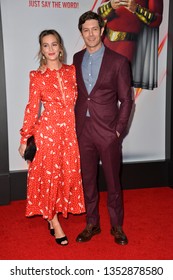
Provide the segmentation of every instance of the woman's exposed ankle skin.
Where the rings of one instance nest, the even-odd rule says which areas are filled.
[[[50,222],[52,225],[54,229],[55,233],[55,239],[57,239],[61,238],[65,236],[65,234],[59,222],[57,214],[55,214],[55,215],[51,221]],[[66,244],[69,242],[66,240],[61,242],[63,243],[61,244]]]

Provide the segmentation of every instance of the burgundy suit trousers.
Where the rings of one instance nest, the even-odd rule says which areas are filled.
[[[83,184],[85,200],[86,208],[86,212],[87,224],[91,223],[94,225],[100,225],[99,204],[99,195],[97,183],[98,167],[99,160],[101,160],[102,165],[105,179],[107,187],[107,205],[110,218],[110,222],[111,226],[122,225],[123,221],[123,212],[122,193],[121,189],[119,176],[121,160],[121,143],[116,134],[116,133],[105,132],[105,135],[99,135],[95,130],[92,121],[90,117],[86,117],[85,125],[79,138],[79,145],[81,160],[81,164]]]

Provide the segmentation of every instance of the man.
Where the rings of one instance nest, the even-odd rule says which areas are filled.
[[[73,62],[76,68],[76,72],[78,88],[78,97],[75,110],[76,116],[76,127],[79,144],[81,159],[82,176],[83,182],[86,210],[86,228],[80,233],[76,239],[77,242],[85,242],[90,240],[95,235],[101,232],[98,200],[97,179],[97,172],[99,160],[101,160],[107,185],[108,199],[107,205],[110,217],[111,229],[111,233],[114,237],[115,242],[121,245],[125,245],[129,242],[122,228],[123,222],[123,204],[119,176],[121,157],[121,144],[124,133],[127,127],[131,110],[133,104],[131,90],[131,73],[128,60],[127,58],[105,47],[101,40],[104,29],[104,21],[98,14],[91,11],[82,14],[79,20],[78,27],[85,43],[86,48],[75,54]]]
[[[162,21],[163,7],[163,0],[109,0],[111,1],[102,0],[100,7],[98,8],[98,12],[104,20],[106,25],[103,40],[104,44],[111,49],[127,57],[132,64],[133,80],[133,87],[140,87],[146,89],[152,89],[157,87],[158,75],[158,55],[159,33],[159,27]]]

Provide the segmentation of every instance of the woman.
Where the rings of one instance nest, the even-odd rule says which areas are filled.
[[[62,40],[59,34],[54,30],[43,30],[39,36],[40,52],[39,50],[40,65],[46,65],[46,70],[43,74],[41,71],[30,71],[30,89],[29,100],[25,110],[23,126],[20,131],[21,137],[19,149],[19,153],[23,157],[25,152],[27,139],[33,135],[35,139],[37,150],[33,161],[29,163],[27,185],[27,197],[26,216],[40,215],[49,222],[50,233],[55,236],[56,242],[61,245],[68,245],[68,240],[58,220],[58,214],[61,213],[66,218],[69,212],[75,214],[79,214],[85,212],[83,192],[80,168],[80,160],[75,128],[74,108],[77,96],[77,91],[75,69],[73,65],[64,65],[63,60],[64,52]],[[44,109],[39,117],[40,103],[42,103]]]

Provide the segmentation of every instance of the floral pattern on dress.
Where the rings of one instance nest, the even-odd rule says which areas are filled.
[[[23,126],[20,131],[21,135],[21,143],[25,144],[29,136],[34,135],[37,149],[33,162],[29,163],[27,181],[27,197],[26,216],[41,215],[46,219],[51,220],[55,214],[61,212],[64,217],[67,217],[68,213],[79,214],[85,212],[84,198],[81,175],[79,149],[76,135],[75,124],[74,108],[77,96],[76,74],[74,65],[67,65],[63,64],[59,70],[51,70],[48,68],[43,74],[39,71],[30,71],[29,100],[25,110]],[[41,103],[44,108],[39,108]]]

